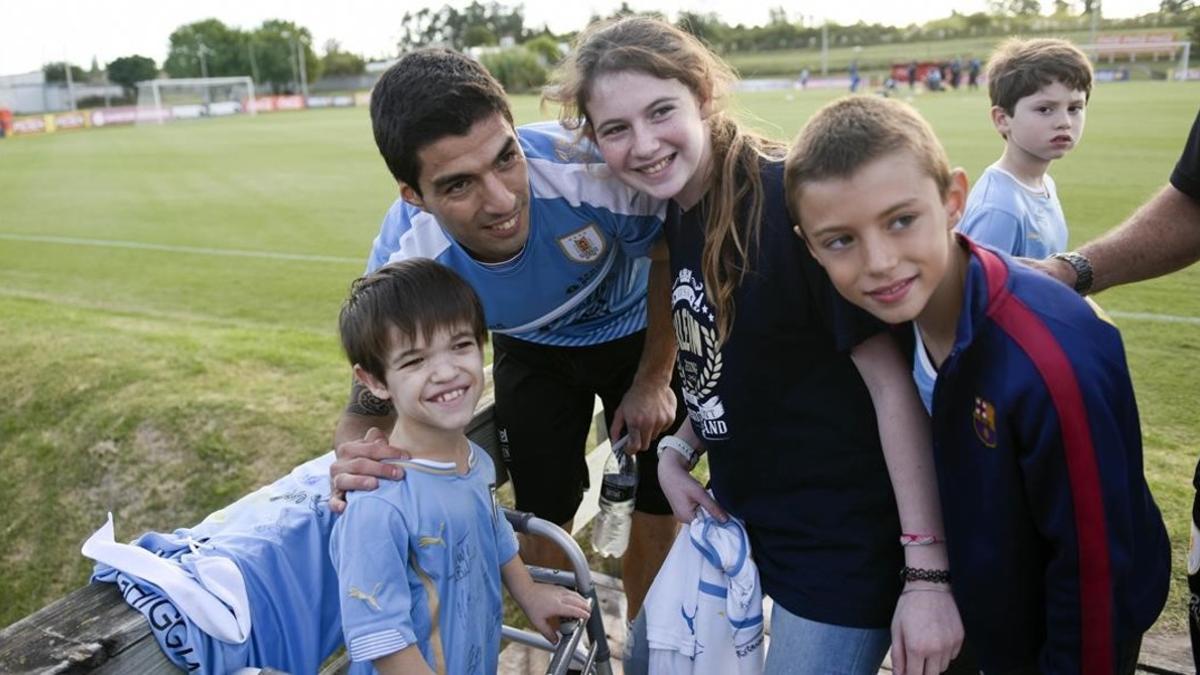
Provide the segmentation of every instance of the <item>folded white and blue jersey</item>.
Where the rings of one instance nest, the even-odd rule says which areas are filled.
[[[292,673],[313,673],[342,642],[336,577],[328,552],[333,519],[328,507],[329,467],[334,458],[332,452],[296,468],[289,475],[212,514],[196,527],[165,533],[147,533],[129,545],[113,542],[112,518],[84,544],[83,554],[98,561],[92,579],[117,584],[127,602],[146,617],[158,643],[172,663],[189,672],[228,673],[242,667],[268,667]]]
[[[583,346],[614,341],[646,327],[645,308],[650,250],[660,235],[666,204],[635,191],[617,179],[591,148],[575,140],[573,133],[552,122],[518,127],[517,136],[527,161],[531,193],[528,243],[516,258],[500,264],[484,264],[476,260],[443,229],[433,215],[398,199],[387,213],[368,260],[368,273],[389,262],[416,257],[434,259],[461,274],[480,295],[490,330],[535,343],[558,346]]]
[[[761,589],[757,567],[751,557],[748,537],[742,523],[734,517],[722,524],[701,509],[690,524],[683,527],[646,596],[645,606],[649,652],[649,672],[664,675],[681,675],[695,673],[727,673],[733,675],[758,675],[763,671],[765,647]]]

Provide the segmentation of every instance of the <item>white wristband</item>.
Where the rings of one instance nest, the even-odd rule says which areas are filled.
[[[657,447],[657,455],[661,459],[663,453],[668,449],[673,450],[683,456],[687,462],[687,469],[690,471],[698,462],[700,453],[683,439],[673,435],[667,435],[660,440]]]

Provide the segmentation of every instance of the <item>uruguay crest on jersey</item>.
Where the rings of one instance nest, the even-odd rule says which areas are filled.
[[[599,259],[606,250],[606,242],[594,223],[588,225],[558,239],[559,243],[567,257],[578,263],[588,263]]]

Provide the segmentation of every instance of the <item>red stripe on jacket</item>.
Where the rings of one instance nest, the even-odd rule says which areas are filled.
[[[1113,671],[1115,659],[1113,628],[1112,585],[1106,523],[1099,473],[1085,405],[1073,368],[1061,346],[1040,318],[1007,288],[1008,269],[996,255],[972,243],[971,250],[981,261],[986,275],[988,292],[987,315],[1009,335],[1032,361],[1048,390],[1059,420],[1073,501],[1079,561],[1081,636],[1080,672],[1092,675],[1110,675]]]

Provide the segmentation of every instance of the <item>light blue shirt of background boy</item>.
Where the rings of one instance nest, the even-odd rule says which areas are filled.
[[[995,165],[988,167],[970,191],[964,213],[957,229],[976,241],[1013,256],[1042,259],[1066,250],[1068,238],[1067,225],[1053,180],[1047,173],[1043,177],[1044,190],[1038,190],[1022,183],[1014,176]],[[927,412],[932,411],[932,399],[938,373],[929,358],[919,332],[914,326],[916,341],[913,375],[919,394]]]
[[[1021,183],[1016,177],[994,164],[986,169],[969,194],[965,210],[957,229],[975,241],[992,247],[1013,256],[1042,259],[1066,250],[1068,237],[1067,224],[1057,195],[1054,180],[1047,174],[1043,176],[1044,189],[1039,190]]]
[[[330,554],[338,574],[344,634],[354,673],[375,673],[372,661],[416,644],[429,666],[455,674],[495,673],[498,667],[502,617],[500,568],[519,552],[512,527],[499,511],[494,499],[495,469],[488,453],[471,443],[467,474],[458,475],[454,464],[415,459],[401,463],[407,469],[404,481],[382,481],[378,490],[349,493],[347,509],[334,526]]]

